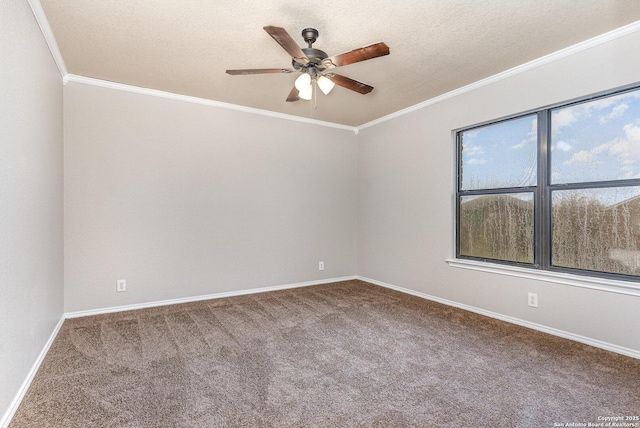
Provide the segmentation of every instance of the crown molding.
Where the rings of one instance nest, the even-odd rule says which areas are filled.
[[[62,77],[64,83],[67,75],[68,75],[67,69],[60,51],[56,41],[41,4],[39,0],[27,0],[30,6],[37,22],[48,46],[53,58]]]
[[[65,84],[70,81],[153,96],[222,108],[287,120],[350,131],[357,135],[362,130],[380,124],[463,94],[563,58],[640,31],[640,20],[568,47],[520,65],[422,102],[358,126],[352,126],[306,118],[302,117],[200,98],[102,80],[93,78],[69,74],[52,31],[39,0],[28,0],[35,17]]]
[[[307,118],[260,109],[243,106],[190,96],[135,86],[72,74],[68,74],[64,83],[73,82],[140,94],[157,97],[192,103],[238,111],[246,113],[261,115],[286,120],[344,130],[356,133],[358,128],[350,126]]]
[[[640,21],[635,22],[611,31],[576,44],[520,65],[486,78],[406,108],[366,123],[357,127],[358,131],[408,114],[426,107],[491,84],[566,57],[600,45],[636,32],[640,31]]]

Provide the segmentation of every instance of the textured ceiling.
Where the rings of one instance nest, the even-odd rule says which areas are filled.
[[[353,126],[360,125],[633,22],[640,20],[640,1],[632,0],[409,0],[325,0],[321,2],[305,2],[285,0],[146,0],[40,0],[57,42],[69,73],[99,79]],[[318,28],[320,35],[314,47],[333,55],[381,41],[390,46],[390,55],[338,68],[336,72],[374,86],[374,92],[364,95],[337,86],[328,96],[318,93],[316,110],[310,101],[284,102],[298,73],[233,76],[224,73],[227,68],[291,68],[291,58],[262,28],[267,25],[284,27],[301,47],[306,47],[300,33],[306,27]]]

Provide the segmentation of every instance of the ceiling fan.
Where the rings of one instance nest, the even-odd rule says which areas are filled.
[[[244,69],[226,70],[229,75],[241,75],[279,73],[291,73],[296,71],[302,73],[296,80],[295,84],[286,101],[291,102],[301,100],[311,100],[313,92],[312,83],[316,83],[325,95],[329,93],[336,84],[365,95],[375,89],[369,85],[330,71],[338,67],[390,54],[389,46],[381,42],[330,57],[323,51],[312,47],[319,35],[318,30],[311,28],[303,29],[302,36],[309,47],[300,48],[283,27],[265,26],[264,30],[291,55],[293,68]]]

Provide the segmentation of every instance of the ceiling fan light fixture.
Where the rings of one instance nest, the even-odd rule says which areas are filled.
[[[317,80],[317,82],[318,86],[325,95],[328,95],[334,87],[335,85],[336,84],[329,79],[323,76],[319,76]]]
[[[298,95],[300,99],[307,100],[311,100],[313,96],[313,89],[311,83],[301,90],[299,89],[299,93]]]
[[[311,84],[311,76],[306,73],[302,73],[295,81],[295,87],[301,92],[306,90]]]

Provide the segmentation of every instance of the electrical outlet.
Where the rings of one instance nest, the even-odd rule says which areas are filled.
[[[538,297],[536,293],[530,293],[532,292],[528,293],[528,305],[531,307],[537,308],[538,306]]]
[[[118,292],[122,292],[126,291],[126,281],[124,280],[117,280],[117,286],[116,291]]]
[[[318,269],[321,271],[325,269],[324,261],[320,261],[318,265]]]

